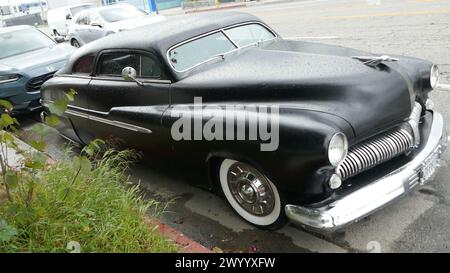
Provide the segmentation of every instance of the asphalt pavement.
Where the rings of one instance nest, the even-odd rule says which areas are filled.
[[[422,252],[450,252],[450,189],[449,178],[450,170],[447,165],[441,169],[434,181],[363,220],[333,234],[315,234],[289,224],[278,232],[261,231],[253,228],[238,217],[223,199],[209,192],[189,186],[181,179],[176,179],[154,172],[144,165],[137,165],[131,172],[133,180],[140,183],[149,196],[169,205],[161,220],[208,247],[233,252]],[[450,0],[336,0],[332,1],[316,0],[276,3],[256,4],[239,10],[251,13],[261,18],[285,38],[304,40],[350,47],[377,53],[407,55],[428,59],[439,65],[443,83],[450,84]],[[435,104],[435,109],[443,114],[450,129],[450,91],[434,90],[431,96]],[[57,154],[60,148],[65,142],[55,133],[50,138],[52,154]],[[23,125],[26,130],[33,123],[33,119],[23,118]],[[448,149],[443,157],[450,159]]]

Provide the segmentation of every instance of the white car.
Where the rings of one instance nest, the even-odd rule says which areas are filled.
[[[48,24],[54,36],[66,36],[68,33],[69,27],[72,20],[79,12],[85,10],[96,7],[95,5],[91,4],[77,4],[79,5],[74,5],[63,7],[52,9],[48,11],[47,18]]]
[[[129,4],[118,4],[113,6],[95,8],[80,12],[73,20],[69,32],[69,40],[72,46],[78,47],[111,34],[166,20],[164,16],[160,15],[149,14]]]

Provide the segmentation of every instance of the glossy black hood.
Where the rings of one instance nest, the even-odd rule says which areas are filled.
[[[356,136],[363,138],[402,122],[410,115],[412,103],[421,87],[421,73],[432,66],[429,62],[401,56],[398,62],[382,64],[375,68],[366,65],[351,56],[367,56],[372,54],[352,49],[327,45],[278,39],[266,45],[245,49],[240,52],[227,55],[224,60],[219,60],[195,69],[189,76],[172,85],[176,97],[176,89],[190,90],[196,94],[208,93],[207,97],[210,102],[237,101],[278,103],[282,107],[295,108],[330,113],[345,119],[351,125]]]

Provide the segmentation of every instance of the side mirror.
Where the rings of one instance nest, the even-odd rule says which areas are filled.
[[[137,73],[135,69],[131,67],[125,67],[122,71],[122,78],[126,81],[132,81],[136,82],[139,86],[143,86],[144,84],[138,80],[136,78]]]
[[[54,39],[57,43],[61,43],[65,42],[65,38],[62,36],[55,36]]]
[[[66,20],[71,20],[72,18],[73,17],[69,14],[66,15]]]
[[[93,22],[92,21],[91,26],[102,28],[103,28],[103,27],[102,23],[98,22]]]

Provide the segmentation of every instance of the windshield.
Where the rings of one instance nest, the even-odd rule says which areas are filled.
[[[130,7],[119,6],[117,7],[111,8],[99,11],[99,13],[104,20],[109,23],[130,19],[142,16],[147,14],[143,11],[136,8]]]
[[[70,8],[70,11],[73,17],[81,11],[95,7],[92,5],[82,5],[84,6],[79,6]]]
[[[48,37],[46,35],[35,29],[31,28],[32,29],[27,29],[4,33],[0,33],[0,43],[1,47],[0,54],[0,59],[17,55],[36,50],[42,48],[51,46],[56,43]]]
[[[176,71],[181,72],[193,67],[218,56],[239,48],[273,39],[277,36],[273,33],[263,26],[259,24],[248,24],[224,30],[225,34],[221,31],[191,41],[171,49],[168,53],[169,60],[172,66]]]

